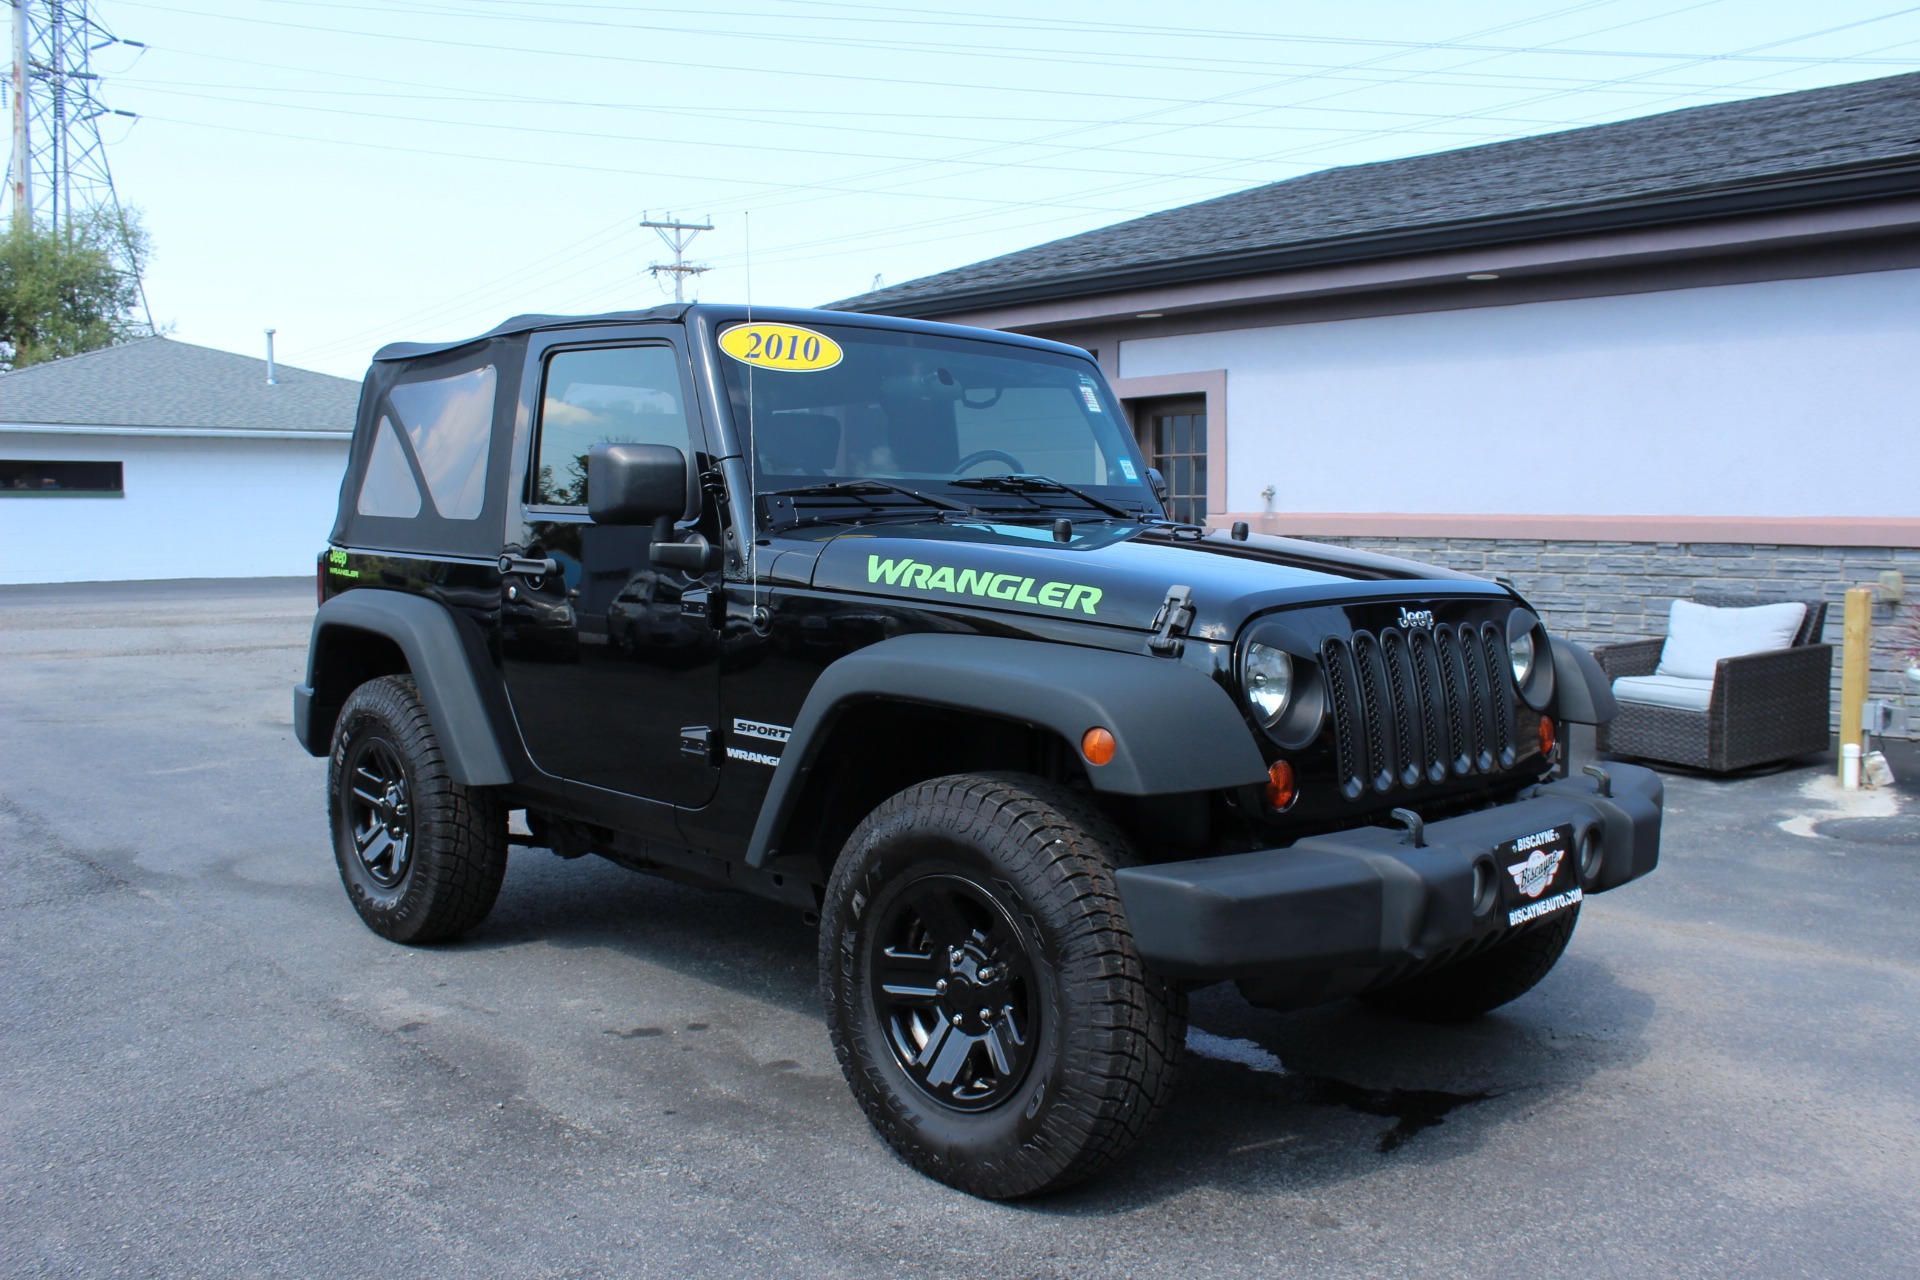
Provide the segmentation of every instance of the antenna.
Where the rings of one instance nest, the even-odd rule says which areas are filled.
[[[757,499],[758,456],[754,438],[754,397],[756,368],[749,363],[745,369],[748,398],[747,420],[745,426],[745,465],[748,482],[747,547],[750,605],[757,629],[760,607],[757,578],[759,509]],[[753,316],[751,252],[751,211],[742,210],[745,263],[745,286],[747,321],[751,325]]]
[[[687,278],[708,272],[709,266],[685,263],[685,251],[700,232],[712,229],[710,214],[707,222],[699,224],[678,222],[670,211],[664,221],[655,221],[645,214],[638,226],[654,229],[673,253],[672,264],[654,263],[647,268],[657,278],[663,275],[672,275],[674,280],[674,295],[676,303],[684,302],[684,288]]]
[[[100,118],[110,115],[137,118],[136,113],[108,108],[99,98],[100,77],[90,70],[91,52],[118,44],[144,50],[142,42],[120,39],[91,17],[88,0],[12,0],[12,60],[11,74],[12,144],[5,195],[14,225],[72,234],[77,224],[98,213],[111,218],[116,233],[110,246],[116,269],[135,281],[150,332],[153,327],[136,252],[118,200],[99,128]]]

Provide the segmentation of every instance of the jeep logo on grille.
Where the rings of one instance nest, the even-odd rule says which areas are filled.
[[[1399,622],[1402,628],[1415,628],[1432,629],[1436,623],[1432,610],[1409,610],[1403,607],[1399,612]]]

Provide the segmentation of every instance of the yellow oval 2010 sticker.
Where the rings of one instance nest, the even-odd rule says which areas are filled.
[[[719,339],[720,348],[732,358],[751,365],[784,371],[811,372],[832,368],[843,359],[842,349],[832,338],[807,328],[777,323],[749,323],[735,326],[722,333]]]

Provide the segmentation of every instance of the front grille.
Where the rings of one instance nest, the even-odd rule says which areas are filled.
[[[1513,694],[1504,637],[1495,625],[1439,625],[1429,629],[1386,628],[1326,639],[1322,652],[1339,783],[1348,800],[1356,800],[1369,791],[1383,794],[1511,768],[1516,759]]]

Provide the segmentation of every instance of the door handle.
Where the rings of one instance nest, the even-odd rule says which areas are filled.
[[[560,566],[553,558],[535,559],[515,556],[504,552],[498,559],[498,568],[501,575],[520,574],[531,577],[540,577],[560,572]]]

